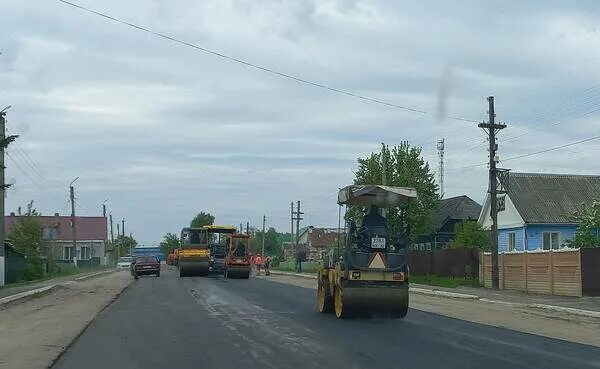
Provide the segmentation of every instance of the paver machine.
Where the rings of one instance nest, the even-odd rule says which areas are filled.
[[[232,235],[228,238],[227,251],[225,258],[225,263],[224,276],[227,278],[233,278],[248,279],[251,271],[251,253],[250,236],[246,234],[241,234],[237,233]]]
[[[205,237],[205,233],[202,228],[186,227],[182,229],[181,236],[181,247],[179,248],[177,265],[179,270],[179,277],[192,276],[203,276],[207,275],[209,271],[210,253]]]
[[[357,213],[364,213],[364,209],[368,208],[368,213],[361,216],[359,227],[355,221],[346,220],[344,243],[333,249],[328,253],[318,273],[318,310],[323,313],[334,312],[337,318],[347,318],[361,316],[384,316],[402,318],[407,314],[409,301],[408,286],[409,273],[407,259],[407,250],[410,228],[406,226],[400,236],[392,237],[389,232],[387,220],[381,213],[385,208],[400,208],[401,214],[405,214],[411,200],[417,198],[417,191],[412,188],[394,187],[378,185],[349,185],[338,192],[338,205],[362,209]]]
[[[236,233],[236,229],[234,226],[220,225],[209,225],[202,227],[203,239],[207,240],[208,247],[210,251],[209,266],[209,272],[215,274],[223,274],[225,269],[225,260],[227,247],[227,243],[229,236]]]

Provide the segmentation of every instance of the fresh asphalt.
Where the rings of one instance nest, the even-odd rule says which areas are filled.
[[[414,310],[403,320],[376,319],[337,320],[333,314],[319,314],[316,310],[315,290],[271,282],[263,279],[227,280],[220,277],[195,277],[179,278],[173,270],[166,270],[159,277],[142,277],[127,288],[120,297],[102,312],[54,365],[54,369],[105,368],[259,369],[272,368],[306,369],[311,368],[444,368],[562,368],[600,368],[600,348],[578,344],[472,323]]]

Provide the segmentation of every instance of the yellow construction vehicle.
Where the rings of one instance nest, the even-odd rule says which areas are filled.
[[[388,232],[387,219],[380,214],[380,209],[401,207],[404,214],[411,199],[415,199],[417,195],[416,189],[374,185],[351,185],[340,190],[338,194],[338,204],[347,206],[369,208],[368,213],[362,216],[360,228],[354,221],[346,220],[345,241],[336,248],[330,251],[318,273],[318,310],[323,313],[334,312],[337,318],[380,315],[402,318],[407,314],[409,301],[407,251],[409,232],[407,225],[401,237],[392,237]]]
[[[233,234],[228,238],[226,254],[224,262],[224,274],[225,278],[233,278],[248,279],[251,271],[251,253],[250,236],[245,234]]]
[[[236,228],[233,226],[221,225],[208,225],[202,227],[201,239],[206,241],[207,246],[210,251],[209,262],[209,272],[216,274],[223,274],[225,270],[225,260],[227,252],[228,242],[228,238],[232,235],[236,233]]]
[[[181,246],[178,253],[178,259],[177,264],[180,277],[189,276],[204,276],[209,274],[210,251],[205,237],[202,237],[207,233],[201,228],[184,227],[181,232]]]

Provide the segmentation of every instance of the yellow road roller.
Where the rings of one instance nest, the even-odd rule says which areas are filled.
[[[389,232],[387,220],[381,210],[389,208],[401,208],[401,214],[405,214],[411,200],[418,196],[414,188],[395,187],[379,185],[351,185],[341,189],[338,194],[338,205],[354,208],[360,211],[353,210],[354,214],[362,213],[359,226],[352,220],[346,220],[344,241],[328,253],[318,273],[317,289],[318,310],[322,313],[334,312],[337,318],[370,317],[376,316],[399,318],[405,317],[408,311],[409,298],[408,289],[409,285],[408,278],[407,250],[410,228],[406,226],[400,236],[393,237]]]
[[[210,251],[206,237],[206,232],[201,228],[184,227],[181,232],[181,246],[179,250],[177,264],[180,277],[193,276],[205,276],[209,274]]]

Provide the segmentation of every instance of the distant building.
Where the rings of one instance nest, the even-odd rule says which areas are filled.
[[[433,218],[433,232],[429,235],[421,236],[413,246],[416,249],[434,249],[446,247],[450,241],[454,239],[456,226],[463,221],[478,221],[482,206],[467,196],[463,195],[440,200],[440,208]]]
[[[583,204],[588,204],[600,197],[600,176],[527,173],[516,173],[510,172],[508,183],[508,194],[498,196],[499,211],[498,216],[498,235],[499,251],[548,250],[561,248],[566,246],[566,241],[573,239],[577,226],[571,215]],[[478,221],[480,225],[488,230],[491,226],[489,194],[485,201]]]
[[[312,226],[308,226],[300,229],[299,236],[299,244],[303,248],[307,250],[307,260],[313,261],[318,260],[322,260],[328,248],[334,247],[338,243],[338,237],[342,245],[344,241],[343,230],[340,231],[338,228],[320,228]]]
[[[153,256],[157,257],[160,261],[164,261],[166,260],[165,256],[161,250],[159,246],[136,246],[133,250],[133,256]]]
[[[79,216],[75,217],[76,235],[76,250],[74,250],[73,245],[71,222],[71,216],[61,216],[57,213],[53,216],[41,216],[37,217],[41,223],[42,229],[42,238],[49,250],[48,256],[59,262],[72,262],[74,256],[77,255],[78,263],[89,264],[107,264],[107,259],[105,254],[107,239],[107,221],[105,217]],[[4,217],[6,233],[8,238],[20,218],[26,217],[13,213]]]

